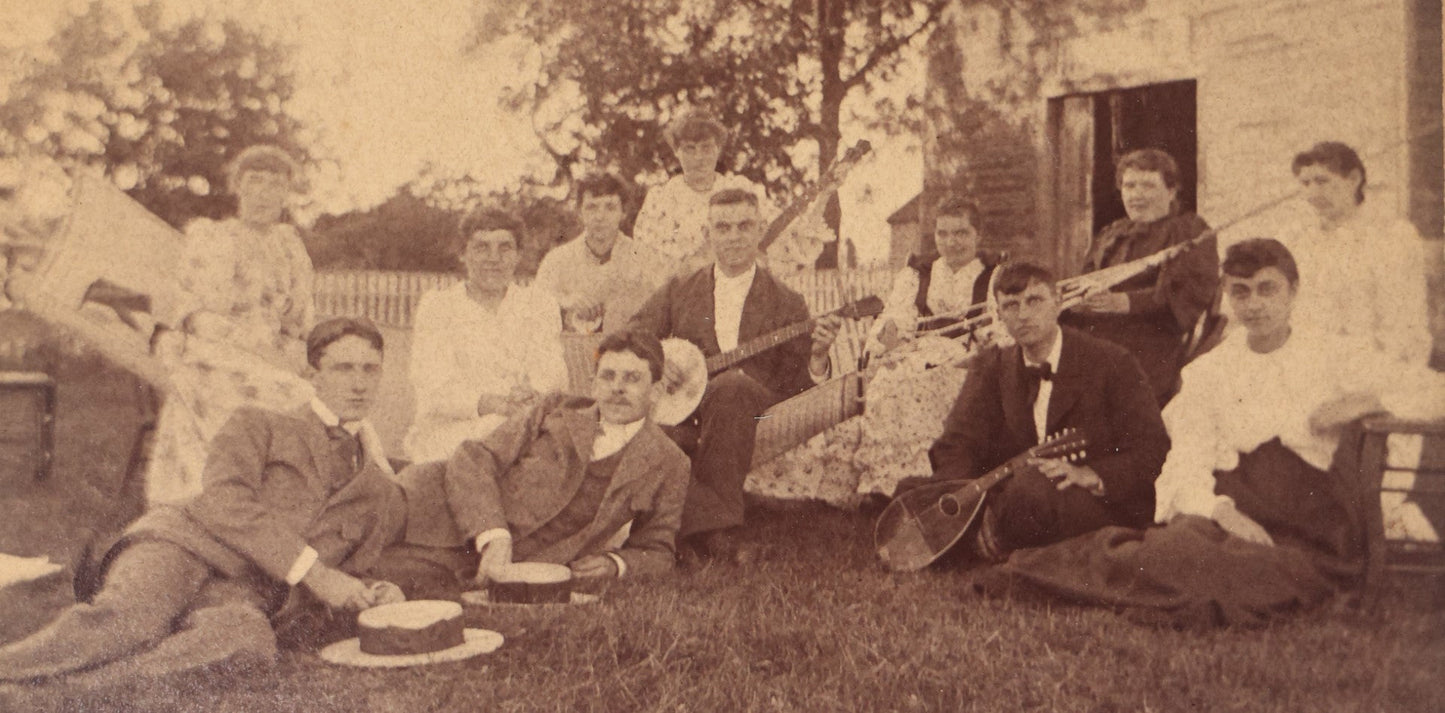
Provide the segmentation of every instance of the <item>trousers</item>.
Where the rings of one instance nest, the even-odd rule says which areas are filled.
[[[80,685],[119,683],[140,676],[156,676],[211,665],[244,655],[252,662],[273,662],[277,652],[276,640],[264,608],[264,598],[248,583],[216,575],[208,565],[173,543],[148,539],[131,544],[118,554],[110,567],[104,584],[90,602],[79,602],[63,611],[54,621],[28,637],[0,648],[0,681],[22,681],[77,674],[71,681]]]

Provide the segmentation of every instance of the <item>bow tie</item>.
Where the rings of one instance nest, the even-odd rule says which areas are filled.
[[[1053,374],[1051,366],[1047,361],[1040,365],[1034,366],[1024,365],[1023,369],[1026,376],[1032,380],[1037,381],[1051,381]]]

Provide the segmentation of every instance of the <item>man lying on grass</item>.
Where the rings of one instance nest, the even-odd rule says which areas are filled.
[[[67,680],[81,685],[113,683],[221,663],[270,664],[276,655],[277,637],[271,622],[296,621],[315,609],[350,612],[402,598],[398,587],[381,582],[370,585],[353,575],[368,568],[384,546],[398,536],[405,510],[399,487],[391,480],[376,435],[363,420],[372,407],[381,375],[383,339],[376,327],[365,320],[335,319],[316,326],[307,337],[307,354],[316,397],[311,404],[287,415],[246,408],[237,411],[214,439],[204,473],[202,492],[186,504],[158,506],[137,520],[105,555],[98,571],[82,569],[75,588],[82,599],[39,632],[0,649],[0,681],[48,679],[91,669]]]
[[[1145,618],[1183,625],[1254,624],[1322,602],[1360,574],[1362,532],[1354,495],[1360,430],[1352,424],[1364,415],[1386,411],[1413,417],[1440,415],[1445,402],[1445,386],[1437,373],[1403,370],[1373,348],[1294,326],[1291,317],[1300,278],[1292,255],[1273,239],[1250,239],[1229,247],[1223,265],[1225,293],[1242,327],[1183,371],[1183,387],[1164,414],[1174,444],[1156,484],[1155,529],[1110,528],[1049,547],[1016,552],[1007,564],[978,582],[988,592],[1023,584],[1077,600],[1131,609]]]
[[[449,461],[414,465],[399,474],[409,502],[405,542],[387,550],[381,569],[413,596],[453,598],[474,581],[479,585],[514,560],[569,564],[576,578],[609,578],[666,571],[673,566],[676,537],[688,484],[688,459],[648,416],[660,388],[664,352],[657,338],[642,333],[620,332],[606,336],[599,347],[592,399],[553,394],[526,412],[508,420],[487,437],[463,443]],[[609,547],[621,527],[631,521],[631,531],[619,548]]]

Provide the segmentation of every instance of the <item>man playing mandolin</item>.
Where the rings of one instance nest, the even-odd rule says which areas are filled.
[[[692,471],[679,534],[679,547],[685,558],[707,558],[746,564],[755,556],[739,542],[738,532],[744,521],[743,485],[752,459],[757,416],[772,405],[825,379],[830,369],[828,353],[841,324],[841,317],[831,315],[819,318],[809,338],[797,337],[754,355],[710,380],[695,413],[668,432],[692,457]],[[704,233],[716,259],[713,265],[674,277],[649,299],[633,318],[632,329],[664,338],[677,337],[694,344],[707,356],[728,352],[758,336],[811,319],[804,299],[757,264],[764,225],[756,195],[746,190],[722,190],[710,198]],[[669,388],[676,388],[685,378],[670,359],[663,377]]]
[[[1045,440],[1047,434],[1075,428],[1089,443],[1079,463],[1064,459],[1034,459],[990,492],[973,540],[959,544],[984,560],[998,561],[1015,549],[1049,544],[1112,524],[1143,526],[1150,522],[1154,503],[1153,482],[1169,450],[1169,440],[1146,378],[1136,360],[1120,346],[1059,325],[1060,297],[1050,271],[1023,261],[1000,267],[994,286],[999,316],[1016,345],[986,349],[977,357],[929,455],[936,479],[975,479]]]

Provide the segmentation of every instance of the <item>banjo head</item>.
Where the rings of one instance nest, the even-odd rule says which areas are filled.
[[[708,378],[706,360],[700,349],[688,341],[676,337],[662,340],[665,364],[669,367],[676,364],[684,374],[684,380],[675,387],[665,389],[662,396],[654,403],[651,415],[654,422],[666,426],[673,426],[680,423],[695,411],[701,400],[706,387]]]

